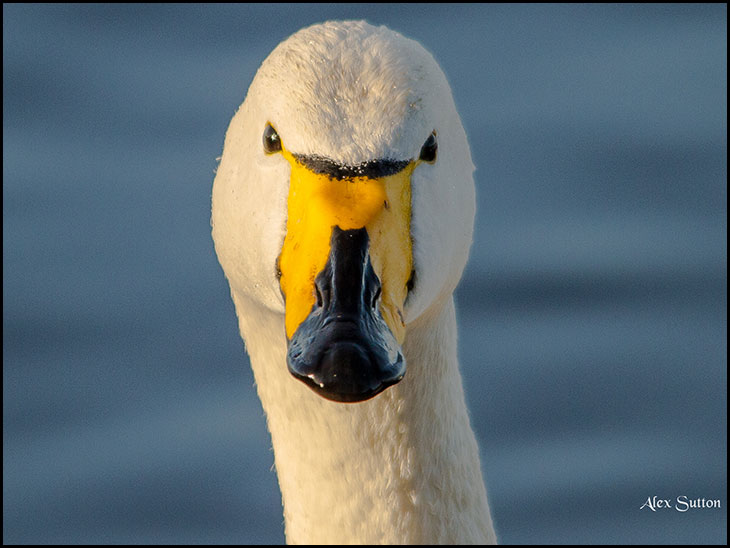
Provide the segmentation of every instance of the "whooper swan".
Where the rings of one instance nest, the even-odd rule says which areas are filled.
[[[331,22],[303,29],[279,45],[262,64],[228,130],[212,196],[212,228],[217,254],[227,277],[272,439],[284,510],[286,538],[289,543],[325,544],[380,543],[494,543],[495,539],[474,435],[470,426],[457,361],[456,324],[452,294],[466,263],[473,232],[475,195],[469,146],[444,74],[424,47],[386,28],[359,22]]]

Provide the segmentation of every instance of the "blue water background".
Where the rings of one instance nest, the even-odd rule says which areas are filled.
[[[414,37],[435,55],[451,82],[477,165],[478,216],[472,256],[457,294],[462,372],[498,532],[503,543],[726,543],[727,415],[727,8],[723,5],[3,5],[3,539],[5,543],[283,543],[280,499],[270,441],[224,277],[215,256],[209,228],[211,187],[226,128],[262,60],[276,44],[303,26],[333,18],[364,18]],[[719,499],[723,507],[685,512],[639,510],[648,497],[679,497]]]

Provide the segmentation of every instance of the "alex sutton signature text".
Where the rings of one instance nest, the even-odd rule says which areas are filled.
[[[678,496],[675,503],[672,499],[664,499],[657,496],[649,497],[639,509],[649,509],[655,512],[658,510],[669,509],[674,509],[680,512],[685,512],[691,509],[717,509],[721,508],[721,502],[717,499],[712,499],[698,498],[692,499],[686,496]]]

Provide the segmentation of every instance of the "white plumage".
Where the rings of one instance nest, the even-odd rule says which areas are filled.
[[[470,150],[446,80],[434,59],[419,44],[387,29],[362,22],[332,22],[303,29],[279,45],[262,64],[243,104],[230,124],[214,186],[212,225],[217,254],[228,279],[273,442],[276,468],[282,493],[288,543],[486,543],[495,541],[475,440],[466,410],[457,359],[456,328],[452,294],[466,262],[473,232],[475,201]],[[406,336],[402,348],[408,367],[405,379],[368,401],[352,404],[336,403],[322,398],[287,372],[284,301],[275,269],[286,231],[290,165],[281,155],[263,153],[260,137],[267,122],[273,124],[290,152],[326,157],[349,166],[379,158],[403,160],[417,159],[425,136],[435,130],[438,136],[438,161],[416,166],[411,177],[412,207],[411,231],[416,283],[405,305]]]

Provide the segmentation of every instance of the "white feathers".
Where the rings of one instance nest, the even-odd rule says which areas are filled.
[[[436,65],[431,57],[415,42],[408,40],[384,27],[374,27],[362,22],[332,23],[305,28],[278,46],[265,61],[249,91],[249,96],[267,103],[267,115],[285,140],[288,149],[296,153],[321,155],[344,164],[353,165],[377,158],[409,159],[414,157],[431,130],[421,113],[423,100],[437,84],[437,75],[423,69],[426,64]]]

